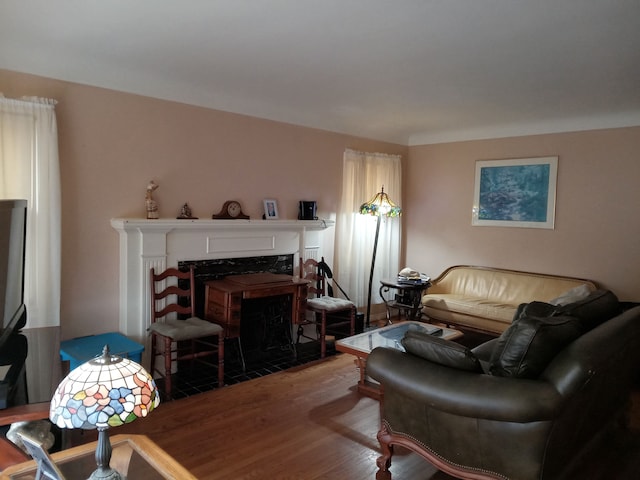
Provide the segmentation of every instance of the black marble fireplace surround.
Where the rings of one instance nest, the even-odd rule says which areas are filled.
[[[206,260],[184,261],[178,261],[178,268],[181,270],[187,270],[191,265],[195,265],[195,294],[196,298],[195,315],[204,319],[204,307],[205,285],[206,281],[221,279],[227,276],[232,275],[269,272],[270,273],[293,275],[294,265],[294,258],[293,254],[286,254],[282,255],[259,256]]]

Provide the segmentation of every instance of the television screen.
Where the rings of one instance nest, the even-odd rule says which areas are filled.
[[[0,318],[2,322],[0,334],[0,349],[11,333],[23,327],[26,321],[26,312],[24,304],[24,263],[26,231],[27,200],[0,200]]]

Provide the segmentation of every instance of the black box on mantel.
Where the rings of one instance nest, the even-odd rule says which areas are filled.
[[[317,206],[316,201],[299,201],[299,211],[298,220],[318,220],[317,213]]]

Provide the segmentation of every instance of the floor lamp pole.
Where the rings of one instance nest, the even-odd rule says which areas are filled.
[[[365,328],[368,329],[370,328],[370,314],[371,306],[372,288],[374,271],[376,256],[378,240],[379,233],[381,221],[381,217],[379,214],[377,217],[377,221],[373,251],[371,266],[369,281],[368,292],[368,299],[367,308],[366,323]]]

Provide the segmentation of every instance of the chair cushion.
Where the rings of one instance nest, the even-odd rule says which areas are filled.
[[[354,303],[350,301],[345,299],[327,296],[322,296],[322,297],[307,299],[307,308],[313,310],[318,310],[335,311],[349,309],[353,307]]]
[[[489,368],[491,374],[504,377],[531,378],[537,378],[561,349],[581,335],[583,331],[580,319],[570,316],[557,316],[545,317],[521,316],[499,337],[491,357]]]
[[[477,357],[466,347],[455,342],[446,340],[423,332],[418,331],[408,330],[401,342],[406,351],[411,354],[418,356],[427,360],[448,367],[473,372],[482,372],[482,367]]]
[[[217,335],[222,333],[223,329],[220,325],[194,317],[183,320],[177,320],[173,319],[162,322],[156,322],[150,325],[148,330],[163,336],[168,337],[175,341],[178,341]]]

